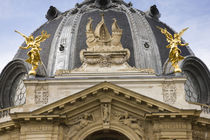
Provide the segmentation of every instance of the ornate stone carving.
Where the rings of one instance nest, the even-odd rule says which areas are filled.
[[[105,128],[109,128],[110,119],[111,109],[111,105],[109,104],[102,104],[101,107],[101,114],[103,122],[103,127]]]
[[[193,139],[198,140],[207,140],[208,138],[207,139],[208,134],[204,132],[205,131],[201,129],[199,130],[193,130],[192,135]]]
[[[9,116],[10,112],[10,108],[5,108],[7,109],[1,109],[0,112],[0,119],[5,117]]]
[[[92,18],[89,18],[89,22],[87,23],[86,30],[86,34],[87,38],[86,43],[88,47],[87,50],[82,50],[80,53],[80,57],[82,62],[92,65],[99,64],[101,68],[102,67],[110,67],[111,64],[117,64],[117,65],[125,63],[129,58],[130,56],[130,52],[128,49],[124,49],[120,41],[121,41],[122,31],[117,24],[117,20],[113,19],[114,21],[112,25],[112,34],[111,36],[105,24],[104,17],[104,15],[102,15],[102,19],[98,25],[96,27],[95,32],[92,28],[92,22],[93,22]]]
[[[94,21],[90,17],[86,27],[86,34],[87,38],[86,43],[88,47],[87,49],[84,49],[80,51],[80,57],[82,64],[83,62],[82,66],[71,71],[68,73],[87,72],[109,72],[124,71],[122,72],[129,71],[147,73],[154,73],[154,70],[150,69],[145,70],[143,69],[137,69],[130,66],[127,62],[129,60],[130,56],[130,52],[128,49],[124,49],[121,43],[121,39],[123,30],[119,28],[118,24],[116,19],[113,19],[114,21],[112,25],[112,34],[111,36],[106,26],[104,19],[104,15],[102,15],[102,19],[98,24],[96,27],[95,32],[92,27],[92,22]],[[60,72],[56,72],[56,75],[62,75],[61,70],[58,71]]]
[[[155,73],[154,69],[139,69],[134,67],[130,67],[126,62],[123,66],[116,70],[119,72],[137,72],[142,74],[143,75],[155,75]],[[87,71],[87,64],[83,64],[80,68],[72,70],[57,70],[55,74],[57,77],[62,76],[68,76],[72,74],[72,73],[83,72]],[[106,72],[108,71],[109,73],[109,70],[105,69],[106,68],[100,69],[97,68],[99,67],[93,67],[91,68],[96,69],[98,70],[94,72]],[[112,68],[114,69],[110,70],[112,72],[116,69]]]
[[[135,131],[136,133],[137,134],[141,137],[145,136],[144,135],[144,129],[142,128],[142,124],[140,124],[140,121],[136,118],[128,114],[130,113],[126,112],[122,113],[116,112],[114,112],[113,115],[114,115],[114,119],[118,119],[118,121],[124,125],[128,126],[129,127]]]
[[[101,67],[109,67],[113,64],[119,65],[125,63],[128,59],[130,57],[130,53],[128,49],[124,49],[124,51],[113,52],[109,51],[111,52],[88,52],[84,50],[83,49],[80,53],[80,57],[81,61],[87,64],[94,65],[100,64],[98,65]]]
[[[169,104],[174,104],[176,101],[176,87],[174,83],[164,83],[163,86],[163,90],[162,88],[163,93],[162,91],[163,97],[163,101]]]
[[[78,132],[79,131],[84,128],[88,125],[94,121],[94,118],[92,114],[86,113],[81,116],[77,118],[74,119],[76,120],[72,120],[68,122],[67,123],[67,124],[69,127],[65,136],[65,139],[68,140],[73,138]]]
[[[35,96],[34,100],[35,98],[35,103],[38,104],[47,104],[48,102],[48,95],[49,97],[48,89],[47,85],[38,85],[36,88],[35,92]]]
[[[210,106],[206,105],[201,105],[201,110],[202,108],[203,113],[208,114],[210,114]]]

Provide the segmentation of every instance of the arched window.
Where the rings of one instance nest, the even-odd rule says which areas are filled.
[[[206,104],[210,104],[210,74],[208,69],[204,63],[199,59],[198,58],[193,56],[188,56],[190,57],[185,58],[183,62],[182,63],[181,67],[187,79],[185,84],[186,100],[190,102],[196,102]]]
[[[19,60],[14,60],[12,61],[5,67],[0,76],[0,103],[1,107],[0,108],[6,108],[8,107],[20,105],[25,103],[26,95],[26,90],[24,85],[23,80],[28,72],[28,65],[22,60],[21,60],[17,59]]]

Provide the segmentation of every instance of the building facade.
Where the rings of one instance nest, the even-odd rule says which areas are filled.
[[[36,76],[27,75],[32,66],[24,61],[27,59],[27,50],[19,49],[14,58],[4,69],[0,76],[0,140],[61,140],[206,140],[210,139],[210,73],[207,67],[200,59],[196,57],[188,46],[179,48],[185,58],[178,63],[183,72],[174,74],[174,69],[168,59],[169,49],[165,47],[168,45],[166,38],[157,27],[165,28],[171,34],[176,33],[169,26],[159,20],[160,14],[155,5],[150,7],[149,11],[143,12],[137,9],[133,8],[131,3],[127,3],[122,0],[85,0],[74,8],[62,13],[52,6],[51,6],[46,15],[48,21],[32,33],[34,37],[40,35],[43,30],[48,32],[51,36],[44,42],[39,45],[41,49],[40,53],[43,64],[38,67]]]

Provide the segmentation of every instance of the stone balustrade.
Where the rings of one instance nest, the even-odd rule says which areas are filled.
[[[206,105],[202,104],[201,107],[202,111],[206,114],[210,114],[210,106],[208,105]]]
[[[10,108],[1,109],[0,112],[0,119],[4,118],[8,116],[9,116],[10,112],[11,109],[15,107],[8,107]]]

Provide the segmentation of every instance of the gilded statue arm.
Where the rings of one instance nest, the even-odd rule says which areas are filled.
[[[188,46],[190,44],[188,43],[184,43],[186,44],[179,43],[180,46]]]
[[[29,44],[27,47],[23,47],[21,46],[18,48],[25,49],[29,49],[30,48]]]
[[[158,26],[156,26],[161,32],[161,33],[165,35],[168,42],[171,43],[172,39],[173,41],[173,36],[168,32],[166,28],[164,29]]]
[[[14,31],[19,34],[25,38],[29,38],[27,36],[20,32],[16,30]]]
[[[171,48],[171,44],[170,44],[165,47],[167,48]]]

